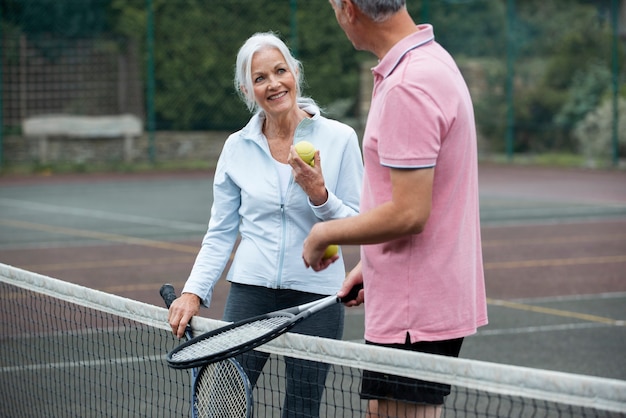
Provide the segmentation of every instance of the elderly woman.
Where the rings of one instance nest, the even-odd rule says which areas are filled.
[[[306,268],[301,257],[304,239],[315,223],[352,216],[358,213],[363,167],[357,135],[351,127],[323,116],[314,101],[301,95],[303,72],[301,63],[293,57],[286,45],[274,33],[257,33],[248,39],[239,50],[236,63],[235,88],[253,115],[247,125],[226,140],[217,165],[214,182],[214,199],[207,233],[181,296],[170,306],[169,319],[173,332],[180,338],[192,316],[197,315],[201,305],[209,306],[214,285],[222,275],[238,237],[242,237],[226,279],[231,283],[223,320],[231,322],[315,300],[338,292],[345,276],[345,267],[341,256],[324,271],[318,273]],[[282,416],[318,416],[327,370],[321,363],[286,358],[287,391]],[[344,307],[338,303],[296,326],[292,332],[337,339],[343,337]],[[251,352],[239,358],[251,381],[255,383],[267,358],[265,353]],[[293,145],[304,140],[312,143],[317,150],[311,166],[299,158]]]

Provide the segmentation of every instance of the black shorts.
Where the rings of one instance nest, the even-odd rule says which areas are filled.
[[[446,384],[431,382],[364,370],[361,385],[360,395],[362,399],[387,399],[415,403],[435,405],[443,405],[446,396],[450,394],[451,386]],[[407,333],[407,342],[403,344],[379,344],[365,341],[369,344],[400,349],[455,357],[459,356],[463,338],[431,342],[423,341],[411,344]]]

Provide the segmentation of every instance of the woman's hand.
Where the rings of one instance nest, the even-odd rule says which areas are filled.
[[[197,295],[190,293],[183,293],[182,295],[173,301],[169,309],[168,317],[168,321],[172,329],[173,334],[180,338],[184,336],[186,326],[188,325],[193,316],[197,315],[199,311],[201,300]]]
[[[303,190],[307,195],[314,206],[319,206],[325,203],[328,198],[328,193],[326,189],[321,167],[319,150],[315,152],[313,167],[302,160],[292,144],[287,163],[293,168],[294,180]]]

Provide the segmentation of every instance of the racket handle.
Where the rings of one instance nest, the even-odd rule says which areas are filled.
[[[160,289],[160,294],[164,301],[167,308],[168,308],[168,310],[172,303],[177,297],[174,288],[171,284],[164,284]]]
[[[348,302],[357,298],[360,290],[363,289],[363,284],[361,283],[353,286],[349,293],[340,299],[341,302],[344,303]]]
[[[169,309],[172,303],[177,297],[174,288],[171,284],[163,284],[160,289],[160,294],[164,301],[167,308]],[[188,340],[193,338],[193,333],[190,324],[187,324],[185,331],[185,336]]]

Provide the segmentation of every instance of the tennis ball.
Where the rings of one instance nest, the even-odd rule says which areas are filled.
[[[338,245],[336,245],[332,244],[334,245],[329,245],[326,249],[323,257],[324,259],[328,259],[332,257],[338,253],[338,249],[339,249]]]
[[[313,167],[314,165],[315,147],[310,142],[306,141],[302,141],[295,144],[296,153],[297,152],[301,159]]]

